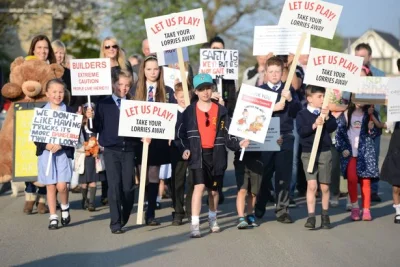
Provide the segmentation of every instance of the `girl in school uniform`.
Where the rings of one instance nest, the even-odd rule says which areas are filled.
[[[172,89],[164,84],[162,67],[158,66],[157,57],[153,55],[150,55],[145,58],[141,64],[139,72],[139,80],[134,95],[135,100],[152,102],[171,103],[176,103]],[[155,211],[157,203],[157,199],[159,188],[159,181],[160,167],[162,164],[170,164],[168,140],[152,139],[149,148],[147,178],[147,195],[148,205],[146,213],[146,224],[152,226],[156,226],[160,224],[155,218]],[[140,165],[142,153],[142,146],[139,147],[136,153],[137,157],[137,161]]]
[[[47,200],[50,212],[50,222],[48,228],[51,230],[58,229],[59,219],[58,215],[56,213],[56,205],[57,191],[61,204],[61,223],[64,227],[69,224],[71,219],[69,209],[67,183],[71,182],[72,174],[72,164],[71,159],[73,159],[74,151],[73,147],[62,146],[57,144],[50,144],[35,142],[36,148],[36,154],[38,157],[38,181],[46,186],[47,190]],[[46,95],[50,101],[42,108],[62,111],[71,112],[72,110],[63,103],[64,94],[66,87],[62,80],[54,79],[48,82],[46,86]],[[52,152],[51,160],[52,160],[50,172],[46,176],[47,163]],[[77,113],[82,113],[79,109]]]

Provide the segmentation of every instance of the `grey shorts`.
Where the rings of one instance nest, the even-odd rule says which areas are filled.
[[[316,180],[323,184],[330,184],[331,182],[332,157],[331,150],[327,151],[317,153],[317,154],[314,166],[313,171],[312,173],[308,173],[307,171],[311,153],[302,153],[301,158],[303,165],[303,166],[307,181],[312,180]]]
[[[262,179],[263,163],[259,160],[240,161],[236,159],[234,161],[236,181],[238,190],[242,189],[246,189],[254,195],[257,195],[259,191]]]

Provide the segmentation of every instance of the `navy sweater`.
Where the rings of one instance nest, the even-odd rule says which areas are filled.
[[[296,114],[302,109],[301,104],[298,99],[295,90],[291,87],[290,86],[290,91],[292,95],[292,101],[290,102],[286,101],[285,107],[283,110],[279,111],[273,112],[272,117],[279,117],[280,119],[280,132],[282,135],[292,133],[294,127],[293,124],[293,119],[296,118]],[[276,102],[277,103],[279,102],[281,98],[281,94],[286,83],[282,83],[280,88],[276,91],[273,90],[266,84],[261,85],[260,88],[270,91],[278,93],[277,99]]]
[[[99,142],[101,146],[114,150],[128,152],[134,151],[134,146],[140,143],[140,138],[122,137],[118,136],[119,120],[120,115],[120,111],[112,97],[108,96],[97,104],[95,112],[95,116],[93,122],[93,127],[92,131],[99,133]]]
[[[313,144],[316,131],[312,129],[312,126],[315,122],[318,116],[312,113],[308,109],[304,109],[297,114],[296,123],[297,128],[300,139],[300,143],[302,146],[302,152],[307,152],[307,153],[311,152]],[[337,126],[336,118],[329,114],[329,118],[324,124],[318,149],[318,152],[327,151],[331,150],[332,140],[330,134],[336,130]]]

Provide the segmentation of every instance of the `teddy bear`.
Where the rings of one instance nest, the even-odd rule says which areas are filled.
[[[93,137],[90,137],[88,141],[84,142],[85,155],[88,156],[90,156],[97,157],[99,153],[100,148],[97,141],[96,137],[92,136]]]
[[[16,58],[12,63],[10,69],[11,69],[9,82],[4,85],[1,92],[4,97],[12,101],[12,103],[8,111],[0,133],[0,183],[6,183],[12,179],[13,157],[13,142],[14,120],[14,105],[18,103],[37,102],[47,102],[47,98],[45,92],[45,87],[48,81],[55,78],[61,78],[64,72],[63,67],[57,64],[50,64],[40,60],[33,56],[30,56],[25,58],[21,57]],[[24,212],[30,214],[37,200],[38,213],[45,213],[47,209],[45,205],[45,195],[41,194],[37,196],[36,193],[25,193],[25,203]]]

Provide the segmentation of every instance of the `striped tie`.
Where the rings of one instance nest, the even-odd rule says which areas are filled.
[[[314,114],[318,116],[320,112],[318,111],[320,110],[314,110],[313,113]]]
[[[153,91],[154,87],[153,86],[149,86],[148,95],[148,101],[150,102],[154,102]]]
[[[278,89],[278,86],[276,85],[272,87],[272,90],[275,91]]]
[[[121,99],[119,98],[115,101],[117,101],[117,105],[119,109],[121,105]]]

